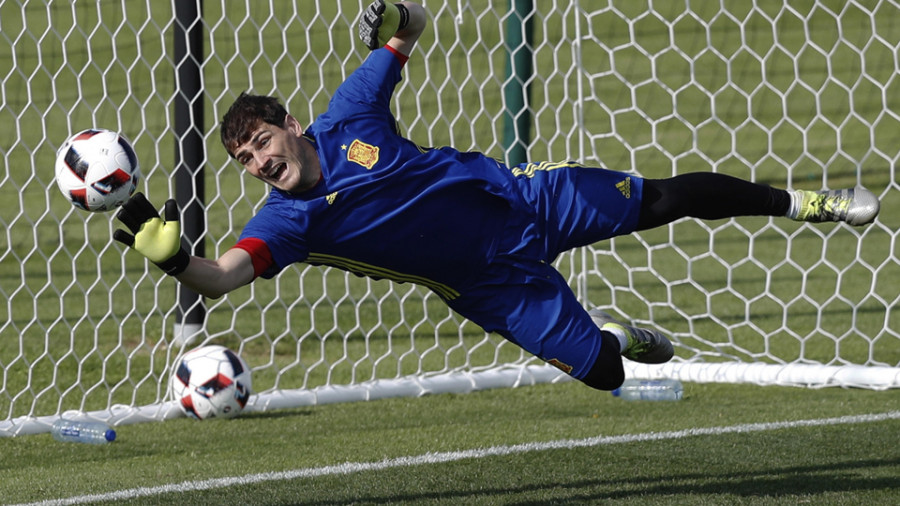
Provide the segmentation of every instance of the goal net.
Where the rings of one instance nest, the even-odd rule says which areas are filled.
[[[573,251],[556,262],[585,307],[602,307],[636,324],[656,326],[676,342],[676,359],[662,367],[629,367],[630,375],[675,377],[690,381],[880,388],[900,387],[900,317],[892,310],[900,301],[898,242],[900,195],[895,173],[900,135],[900,5],[894,0],[665,2],[581,1],[509,2],[525,12],[525,24],[511,14],[513,7],[483,0],[428,2],[431,23],[405,69],[392,104],[402,132],[420,145],[447,145],[505,158],[504,134],[510,115],[530,126],[525,150],[529,160],[573,160],[648,177],[664,177],[691,171],[721,172],[785,188],[821,189],[866,186],[883,199],[882,215],[869,227],[800,224],[785,219],[745,218],[704,222],[689,220]],[[420,286],[359,278],[334,269],[298,265],[218,299],[196,301],[207,315],[197,328],[181,324],[177,283],[110,238],[118,224],[111,214],[89,214],[71,207],[54,186],[55,149],[71,134],[92,126],[118,130],[133,141],[145,179],[142,189],[157,206],[176,193],[174,162],[181,148],[172,111],[182,89],[173,69],[180,64],[173,49],[177,25],[171,1],[47,2],[0,0],[0,224],[0,436],[46,431],[54,417],[78,412],[119,424],[180,415],[166,392],[173,365],[188,348],[206,343],[223,344],[240,353],[253,368],[253,410],[566,380],[559,372],[448,310],[436,296]],[[202,72],[202,113],[191,119],[201,135],[203,173],[189,189],[203,212],[205,255],[214,258],[233,246],[244,223],[264,202],[266,189],[228,159],[218,140],[218,122],[240,91],[277,95],[300,122],[308,125],[368,53],[356,39],[356,19],[364,4],[358,1],[232,2],[205,0],[199,24],[203,53],[191,57]],[[525,77],[507,74],[507,56],[516,49],[527,50],[534,71]],[[503,90],[510,85],[526,90],[527,109],[508,112]],[[506,36],[510,23],[530,26],[523,46],[511,47]]]

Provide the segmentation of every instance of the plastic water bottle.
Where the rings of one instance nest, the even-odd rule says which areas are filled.
[[[116,432],[103,422],[92,422],[58,419],[53,424],[51,428],[51,433],[54,438],[59,441],[70,442],[77,442],[93,444],[104,444],[116,440]]]
[[[639,379],[628,379],[617,389],[612,392],[613,395],[628,400],[663,401],[673,401],[682,399],[683,393],[683,388],[680,381],[673,379],[645,380]]]

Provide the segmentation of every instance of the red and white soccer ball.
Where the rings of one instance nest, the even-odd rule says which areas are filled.
[[[135,191],[141,179],[138,160],[130,142],[118,133],[103,129],[90,129],[78,133],[66,140],[57,152],[55,167],[57,184],[61,192],[72,204],[81,209],[93,212],[109,211],[125,202]]]
[[[252,392],[251,371],[244,360],[230,349],[219,345],[208,345],[196,348],[186,353],[179,362],[175,374],[171,380],[171,392],[185,414],[200,420],[216,417],[223,418],[233,418],[243,411]]]

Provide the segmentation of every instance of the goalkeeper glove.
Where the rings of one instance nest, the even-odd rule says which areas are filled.
[[[400,4],[387,3],[383,0],[376,0],[364,11],[359,24],[359,36],[362,41],[370,50],[374,50],[385,45],[398,31],[406,27],[409,21],[409,11],[404,5]]]
[[[180,222],[180,214],[175,200],[171,199],[166,202],[164,211],[165,219],[161,218],[157,211],[142,193],[138,192],[123,204],[116,217],[130,229],[131,233],[118,229],[114,231],[113,238],[118,241],[132,248],[155,264],[167,274],[173,276],[178,275],[186,269],[190,261],[190,256],[181,245]]]

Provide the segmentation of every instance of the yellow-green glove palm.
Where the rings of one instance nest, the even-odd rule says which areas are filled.
[[[114,239],[134,249],[170,275],[177,275],[185,270],[190,261],[190,256],[181,244],[180,216],[176,202],[172,199],[165,202],[164,220],[142,193],[138,192],[122,205],[115,217],[128,227],[131,233],[118,229],[113,234]]]

